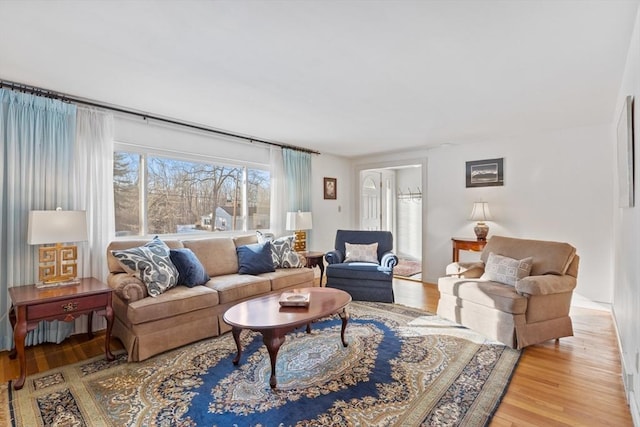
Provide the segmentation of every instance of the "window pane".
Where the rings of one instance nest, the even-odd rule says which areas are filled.
[[[269,171],[253,169],[247,169],[247,187],[248,219],[247,229],[268,229],[270,225],[270,175]]]
[[[116,164],[114,168],[114,185],[116,189],[117,230],[124,230],[118,235],[133,234],[145,234],[149,235],[200,232],[233,231],[245,231],[249,229],[269,228],[270,192],[270,171],[218,165],[194,161],[173,159],[168,157],[147,155],[143,156],[124,152],[116,152]],[[141,208],[146,214],[146,230],[141,230],[139,214]],[[146,179],[140,171],[141,165],[146,165]],[[145,198],[139,196],[140,188],[145,188]],[[144,186],[139,186],[140,180],[146,181]]]
[[[141,233],[139,212],[140,202],[140,192],[139,188],[140,176],[140,155],[121,151],[114,153],[114,200],[116,236],[137,235]]]

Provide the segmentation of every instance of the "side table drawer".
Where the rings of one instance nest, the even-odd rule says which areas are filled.
[[[108,300],[108,293],[87,296],[83,297],[71,298],[67,300],[63,300],[27,306],[27,319],[31,321],[41,318],[45,318],[89,311],[106,307]]]
[[[458,250],[479,251],[483,249],[484,245],[483,243],[471,242],[456,242],[456,246]]]

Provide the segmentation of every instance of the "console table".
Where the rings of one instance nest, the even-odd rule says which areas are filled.
[[[69,322],[84,314],[88,314],[88,337],[92,339],[92,316],[94,312],[105,317],[107,321],[107,328],[105,338],[105,353],[107,361],[115,360],[110,348],[110,340],[113,321],[112,298],[112,290],[109,286],[94,278],[82,278],[79,284],[60,287],[37,289],[35,285],[19,286],[9,288],[12,305],[9,316],[11,324],[14,330],[14,347],[8,356],[14,360],[17,354],[20,366],[20,377],[12,384],[15,390],[21,389],[25,383],[26,373],[25,338],[28,331],[34,330],[40,321],[60,320]]]
[[[482,251],[487,244],[487,240],[479,240],[471,238],[460,238],[452,237],[452,256],[453,262],[459,261],[459,251],[464,250],[478,252]]]

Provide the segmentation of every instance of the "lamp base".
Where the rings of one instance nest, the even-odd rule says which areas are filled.
[[[478,222],[474,228],[474,231],[476,235],[478,241],[485,241],[489,230],[489,228],[486,224],[482,222]]]
[[[295,237],[294,244],[294,248],[293,248],[295,252],[299,252],[306,251],[306,231],[300,230],[294,232]]]

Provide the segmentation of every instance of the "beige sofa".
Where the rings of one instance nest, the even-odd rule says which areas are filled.
[[[255,296],[296,288],[315,286],[313,269],[304,268],[277,269],[273,272],[256,275],[238,274],[239,267],[235,247],[256,242],[256,236],[245,236],[237,238],[210,238],[195,240],[165,240],[170,248],[190,248],[203,265],[210,279],[205,285],[192,287],[176,286],[155,297],[149,297],[144,283],[124,271],[110,251],[127,249],[144,245],[148,240],[115,241],[110,243],[106,251],[109,271],[107,282],[113,290],[114,322],[112,336],[120,339],[128,353],[128,361],[140,361],[162,352],[206,338],[217,336],[231,329],[222,319],[224,312],[232,305]]]
[[[448,277],[439,278],[438,285],[440,296],[437,312],[440,316],[454,321],[514,348],[518,349],[548,340],[573,335],[572,323],[569,312],[573,289],[576,285],[579,261],[575,248],[567,243],[521,239],[493,236],[488,242],[481,254],[481,261],[474,263],[452,263],[447,268]],[[482,278],[491,252],[520,261],[531,256],[530,274],[516,281],[514,286]]]

